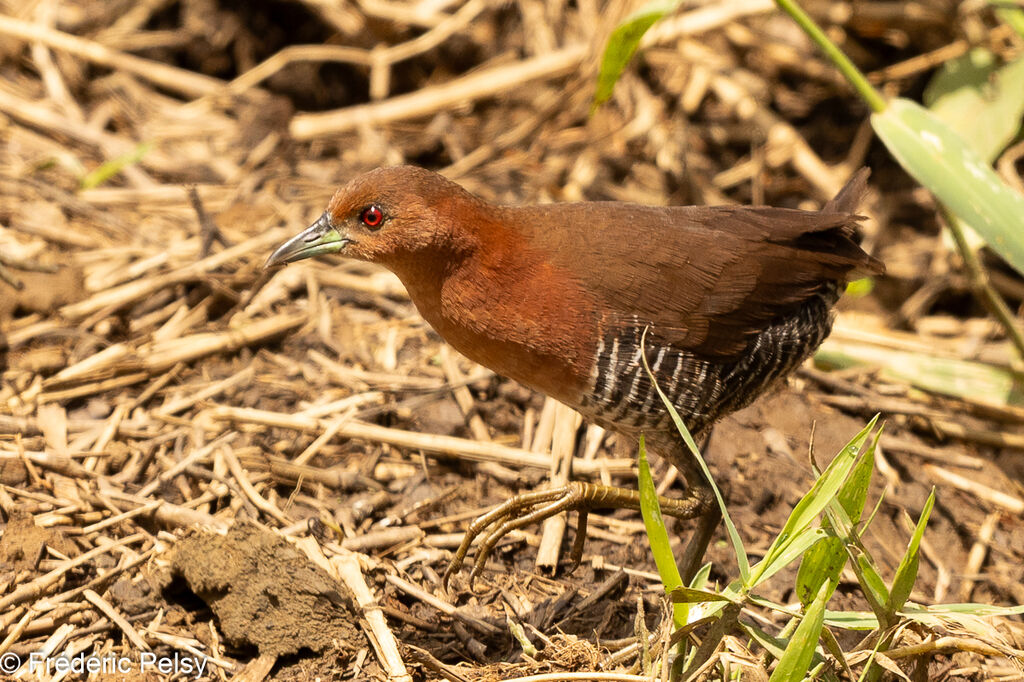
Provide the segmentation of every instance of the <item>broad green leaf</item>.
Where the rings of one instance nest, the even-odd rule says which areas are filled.
[[[974,151],[964,140],[933,114],[915,102],[902,98],[895,98],[883,111],[872,113],[871,120],[875,131],[900,165],[958,216],[973,227],[991,247],[1019,272],[1024,274],[1024,196],[1007,186],[989,164]]]
[[[770,678],[768,682],[799,682],[803,680],[814,657],[824,622],[825,606],[836,586],[835,582],[825,582],[821,587],[806,611]]]
[[[655,485],[649,469],[644,438],[642,434],[639,442],[638,465],[638,484],[640,496],[640,506],[646,532],[660,577],[664,587],[668,593],[682,587],[682,580],[672,552],[668,535],[661,512]],[[676,627],[683,627],[687,622],[689,610],[688,605],[676,603],[674,607],[674,618]]]
[[[994,54],[983,48],[977,48],[958,58],[947,61],[931,81],[923,94],[923,101],[935,115],[963,137],[984,161],[992,163],[1021,130],[1021,119],[1024,114],[1024,57],[1000,67]]]
[[[629,61],[633,56],[643,35],[661,18],[674,10],[681,4],[681,0],[653,0],[628,17],[614,29],[608,40],[602,58],[593,105],[594,109],[608,100],[611,96],[615,85]]]
[[[935,489],[933,488],[925,504],[907,549],[896,571],[886,608],[889,613],[894,615],[903,606],[910,594],[917,577],[919,561],[919,548],[935,499]]]
[[[806,552],[799,568],[796,583],[797,594],[805,608],[817,592],[821,584],[827,580],[837,580],[848,557],[843,540],[838,537],[827,537]],[[859,460],[837,496],[838,502],[845,511],[852,525],[856,525],[860,520],[866,501],[873,469],[876,438]],[[831,529],[832,525],[827,518],[822,520],[822,528],[827,532]]]
[[[844,339],[830,338],[824,342],[815,356],[815,362],[825,367],[842,368],[864,365],[881,368],[881,377],[908,383],[930,392],[998,406],[1024,404],[1024,387],[1016,375],[1008,369],[980,362],[930,355],[924,353],[883,347],[879,345]]]

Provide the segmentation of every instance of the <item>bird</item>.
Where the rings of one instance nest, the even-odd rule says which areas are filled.
[[[659,400],[655,381],[699,443],[718,419],[745,406],[790,373],[814,352],[831,330],[833,309],[849,279],[884,273],[884,264],[864,251],[854,240],[870,170],[863,168],[819,211],[763,206],[654,206],[612,201],[503,206],[483,200],[440,174],[414,166],[391,166],[363,173],[338,190],[313,224],[275,249],[265,268],[331,253],[382,265],[399,277],[421,315],[450,346],[470,359],[576,409],[587,420],[636,442],[643,434],[648,448],[675,466],[688,484],[683,498],[660,498],[663,514],[699,520],[680,562],[686,581],[698,570],[720,516],[711,488]],[[511,530],[569,509],[580,514],[572,555],[574,566],[582,555],[587,513],[595,508],[639,507],[637,491],[574,481],[564,488],[523,493],[472,522],[443,582],[460,569],[474,537],[486,532],[476,555],[474,577],[499,538]]]

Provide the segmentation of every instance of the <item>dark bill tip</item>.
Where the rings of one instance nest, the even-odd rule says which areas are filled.
[[[331,226],[328,214],[324,213],[317,221],[300,233],[280,245],[270,256],[264,264],[264,269],[293,262],[320,255],[341,252],[351,241]]]

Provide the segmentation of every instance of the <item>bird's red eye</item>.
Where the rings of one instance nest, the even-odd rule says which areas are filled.
[[[360,218],[363,224],[371,228],[376,228],[380,227],[384,218],[383,212],[378,205],[371,205],[363,209]]]

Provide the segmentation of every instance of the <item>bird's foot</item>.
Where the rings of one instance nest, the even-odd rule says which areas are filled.
[[[575,481],[563,487],[520,494],[515,496],[472,522],[443,576],[442,585],[447,589],[450,578],[461,569],[470,547],[479,536],[480,540],[470,580],[477,576],[499,540],[509,533],[566,511],[576,511],[578,515],[577,532],[570,555],[572,572],[581,562],[589,512],[596,509],[615,508],[640,509],[639,491]],[[708,503],[701,489],[696,489],[697,494],[678,499],[658,496],[662,514],[688,520],[704,514]]]

